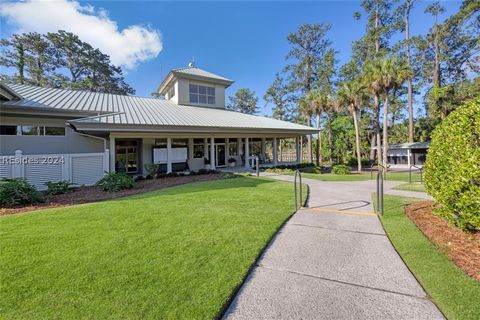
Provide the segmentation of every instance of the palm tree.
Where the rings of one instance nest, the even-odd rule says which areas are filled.
[[[381,149],[380,126],[379,125],[380,103],[380,96],[383,91],[381,79],[382,66],[380,60],[368,60],[364,65],[362,77],[362,81],[366,88],[369,94],[373,100],[372,111],[373,109],[373,128],[374,136],[376,140],[377,154],[377,163],[380,164],[382,163],[381,154],[382,154]]]
[[[383,126],[383,165],[386,171],[387,165],[388,139],[388,113],[391,91],[395,91],[405,83],[411,76],[411,70],[406,63],[395,57],[388,57],[380,61],[380,84],[384,98]]]
[[[360,141],[360,137],[358,121],[358,113],[365,99],[366,95],[366,91],[364,86],[359,79],[355,79],[355,80],[342,83],[339,89],[338,93],[341,103],[347,106],[349,112],[352,115],[355,129],[356,148],[357,160],[357,170],[360,172],[362,169],[361,158]]]
[[[313,117],[314,111],[312,107],[312,104],[307,93],[307,95],[300,99],[299,104],[299,110],[300,114],[304,117],[309,127],[311,124],[311,118]],[[311,136],[307,134],[308,144],[308,156],[309,162],[313,162],[312,153],[312,143]],[[302,141],[302,145],[303,147],[303,143]],[[302,151],[302,155],[303,157],[303,153]]]
[[[328,96],[324,94],[319,90],[312,90],[305,96],[305,102],[313,113],[312,113],[316,118],[315,124],[318,131],[318,139],[316,147],[316,159],[317,165],[321,165],[321,132],[320,123],[321,115],[327,110],[328,106]]]

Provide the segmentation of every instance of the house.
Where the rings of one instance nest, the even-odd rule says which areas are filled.
[[[389,145],[387,156],[388,164],[393,165],[406,165],[410,167],[411,165],[422,166],[425,164],[426,156],[430,142],[412,142],[414,143],[393,144]]]
[[[228,166],[228,160],[234,157],[236,166],[250,168],[252,155],[258,155],[264,162],[275,166],[280,160],[277,153],[279,139],[296,138],[297,162],[299,153],[298,140],[300,136],[316,133],[314,128],[259,116],[251,115],[225,110],[225,91],[233,81],[191,65],[187,67],[171,70],[155,92],[166,99],[129,96],[20,85],[0,84],[1,105],[0,110],[0,177],[24,177],[40,188],[48,181],[67,180],[80,185],[92,185],[102,177],[105,171],[120,171],[135,175],[146,175],[145,164],[156,163],[165,172],[192,170],[196,171],[205,167],[204,159],[209,159],[211,170]]]

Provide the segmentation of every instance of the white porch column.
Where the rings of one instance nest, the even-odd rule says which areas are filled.
[[[237,138],[237,156],[241,156],[242,152],[242,140],[241,138]]]
[[[109,142],[110,142],[110,163],[109,172],[115,172],[115,138],[110,136]]]
[[[245,138],[245,166],[246,168],[250,168],[249,158],[250,156],[249,142],[249,138]]]
[[[211,144],[210,153],[210,166],[211,170],[215,170],[216,169],[215,164],[215,142],[214,137],[211,137],[210,140],[210,146]]]
[[[192,160],[193,158],[193,138],[188,138],[188,160]]]
[[[228,161],[230,157],[229,150],[229,138],[226,138],[225,141],[225,147],[226,161],[228,165],[229,163]]]
[[[204,138],[204,158],[208,158],[208,138]]]
[[[171,173],[172,171],[172,153],[171,138],[167,138],[167,173]]]
[[[411,164],[411,150],[409,149],[407,149],[407,161],[409,168]]]
[[[300,163],[301,162],[300,153],[300,141],[299,137],[297,137],[295,138],[296,154],[296,163]]]
[[[278,161],[277,150],[278,148],[277,143],[277,139],[275,136],[273,139],[273,165],[276,166]]]

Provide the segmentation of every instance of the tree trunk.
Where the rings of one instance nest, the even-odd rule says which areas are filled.
[[[377,159],[377,164],[382,164],[382,152],[381,147],[382,149],[381,142],[380,131],[379,114],[380,110],[379,109],[379,98],[376,94],[374,97],[374,134],[376,139]]]
[[[318,136],[316,148],[316,157],[317,155],[316,162],[317,166],[320,166],[322,161],[321,156],[321,139],[320,120],[320,114],[317,114],[316,117],[316,127],[318,131]]]
[[[20,84],[24,84],[25,80],[24,74],[25,62],[25,53],[24,49],[23,44],[19,44],[17,47],[17,51],[18,57],[17,67],[19,75],[18,79]]]
[[[361,172],[362,170],[361,158],[360,143],[360,139],[358,122],[357,115],[357,111],[354,107],[352,111],[355,130],[355,137],[356,141],[355,142],[356,146],[357,160],[357,168],[358,172]]]
[[[331,116],[328,112],[328,134],[329,152],[330,153],[329,158],[330,162],[333,163],[333,144],[332,129],[331,120]]]
[[[376,140],[376,136],[374,132],[372,132],[370,140],[370,160],[373,161],[374,161],[375,157]],[[374,123],[373,126],[375,125]],[[375,131],[374,129],[373,131]]]
[[[388,160],[387,156],[388,150],[388,111],[389,101],[388,94],[386,94],[384,105],[384,110],[383,117],[384,115],[383,122],[383,161],[384,171],[386,174],[387,170],[387,164]]]
[[[410,143],[414,142],[414,133],[413,110],[413,88],[412,79],[408,79],[407,84],[408,103],[409,123],[409,141]],[[411,7],[411,0],[406,0],[405,5],[405,29],[406,51],[406,58],[408,66],[411,67],[411,50],[410,41],[409,26],[409,22]]]

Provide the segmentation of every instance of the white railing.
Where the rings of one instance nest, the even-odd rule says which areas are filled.
[[[46,190],[45,182],[68,181],[78,186],[90,186],[95,184],[105,173],[109,171],[109,154],[108,149],[103,153],[54,154],[42,155],[23,155],[22,150],[17,150],[14,155],[8,156],[0,155],[0,178],[24,178],[39,190]]]

